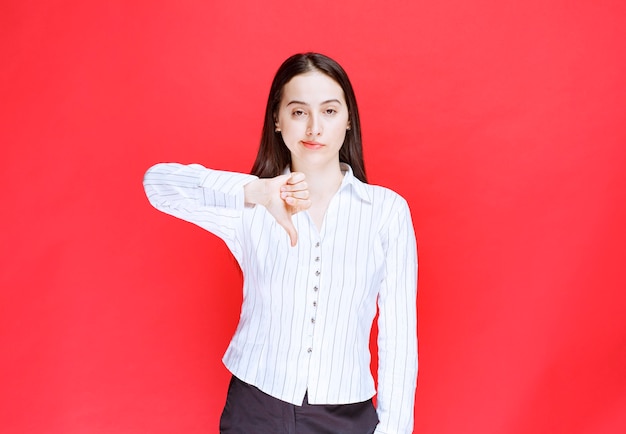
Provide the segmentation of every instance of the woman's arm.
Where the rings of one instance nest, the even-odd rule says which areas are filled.
[[[378,346],[379,364],[378,379],[377,409],[380,421],[375,434],[408,434],[413,432],[414,401],[417,373],[417,325],[416,302],[417,280],[417,254],[415,236],[408,206],[403,199],[401,205],[395,212],[387,229],[386,274],[379,293]]]
[[[213,233],[221,238],[232,248],[235,241],[235,227],[240,221],[241,213],[246,205],[262,204],[289,233],[294,246],[297,235],[291,221],[291,215],[309,207],[308,190],[303,174],[295,173],[267,179],[260,179],[252,175],[208,169],[198,164],[184,165],[176,163],[160,163],[150,168],[144,176],[144,188],[149,201],[158,210],[195,224]]]
[[[143,182],[145,192],[150,203],[158,210],[181,219],[195,224],[213,233],[228,242],[234,238],[234,228],[244,207],[244,185],[257,179],[253,176],[245,174],[218,171],[206,168],[198,164],[183,165],[176,163],[161,163],[153,166],[146,172]]]

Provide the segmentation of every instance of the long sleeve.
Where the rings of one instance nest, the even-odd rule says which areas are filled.
[[[145,174],[143,184],[148,199],[155,208],[163,212],[197,225],[209,231],[223,239],[236,257],[241,250],[237,235],[237,227],[241,220],[241,214],[244,207],[244,185],[257,178],[252,175],[208,169],[198,164],[184,165],[176,163],[160,163],[150,168]]]
[[[417,320],[416,315],[417,275],[417,253],[415,237],[407,202],[403,201],[392,217],[384,236],[387,240],[385,274],[379,294],[378,344],[379,350],[378,386],[377,407],[380,422],[375,432],[377,434],[407,434],[413,432],[414,399],[417,375]]]

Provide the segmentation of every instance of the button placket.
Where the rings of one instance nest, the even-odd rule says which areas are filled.
[[[312,308],[310,316],[310,338],[312,339],[316,321],[316,317],[320,284],[321,268],[320,269],[321,261],[320,247],[320,243],[318,240],[314,245],[314,250],[312,256],[313,260],[311,269],[315,277],[313,280]],[[311,354],[313,350],[311,345],[307,350],[307,354]]]

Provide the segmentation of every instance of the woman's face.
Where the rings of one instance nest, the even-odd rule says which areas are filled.
[[[344,141],[349,124],[349,114],[343,90],[339,84],[327,75],[316,71],[312,71],[295,76],[284,86],[282,96],[277,113],[276,126],[280,130],[283,140],[291,153],[293,170],[299,170],[298,167],[307,168],[339,162],[339,151]]]

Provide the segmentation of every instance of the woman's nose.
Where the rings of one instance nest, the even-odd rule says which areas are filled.
[[[322,127],[319,118],[316,116],[311,116],[309,122],[306,134],[312,136],[317,136],[321,135],[322,131]]]

